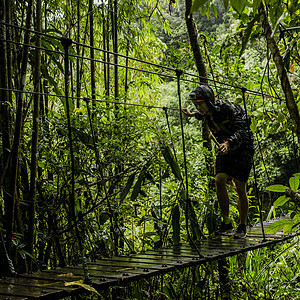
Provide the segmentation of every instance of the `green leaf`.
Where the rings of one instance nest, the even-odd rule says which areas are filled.
[[[267,191],[278,192],[284,192],[289,188],[283,185],[272,185],[266,188]]]
[[[281,196],[275,201],[273,205],[274,205],[274,208],[276,208],[285,204],[289,199],[287,196],[283,195],[284,196]]]
[[[184,209],[188,211],[188,215],[189,223],[193,239],[195,240],[200,239],[203,235],[199,224],[198,219],[193,206],[191,202],[188,201],[188,197],[187,192],[185,188],[182,188],[180,192],[180,198],[181,204],[184,208]]]
[[[82,287],[87,290],[91,292],[93,292],[100,296],[101,296],[97,291],[96,289],[91,286],[87,284],[86,283],[85,285],[83,280],[78,280],[80,281],[69,282],[65,282],[65,286],[69,286],[74,285]]]
[[[135,200],[140,192],[142,183],[145,177],[146,168],[144,167],[140,173],[136,182],[133,188],[133,190],[131,196],[131,201],[135,201]]]
[[[105,211],[101,211],[100,214],[100,225],[104,225],[106,221],[108,221],[110,217],[109,218],[109,214]]]
[[[197,10],[207,2],[207,0],[194,0],[192,5],[191,12],[192,13],[196,12]]]
[[[169,164],[171,168],[173,173],[177,179],[182,180],[182,177],[180,169],[178,164],[170,147],[166,144],[164,144],[164,145],[162,148],[162,152],[163,156],[168,164]]]
[[[260,5],[262,1],[263,0],[253,0],[253,9],[254,13],[257,12]]]
[[[227,10],[229,5],[229,0],[223,0],[225,9]]]
[[[246,4],[246,0],[230,0],[230,3],[233,9],[236,10],[239,14],[243,14],[242,13],[244,9]]]
[[[151,205],[151,213],[153,217],[153,218],[158,219],[160,219],[160,214],[158,210],[154,204],[153,202]]]
[[[253,118],[251,120],[250,130],[251,129],[254,134],[257,130],[257,120]]]
[[[298,190],[299,186],[299,177],[294,177],[294,176],[290,178],[289,181],[290,188],[295,191]]]
[[[93,150],[94,150],[94,145],[92,136],[82,131],[77,129],[76,127],[72,127],[72,130],[73,132],[85,146]]]
[[[130,175],[127,182],[125,187],[122,192],[120,196],[120,204],[123,201],[129,192],[131,187],[132,187],[134,181],[135,175],[135,173],[134,173]]]
[[[172,223],[173,233],[172,237],[173,239],[173,243],[174,245],[178,245],[180,242],[180,212],[178,204],[177,203],[173,209],[172,214]]]
[[[283,230],[284,233],[290,233],[292,230],[293,225],[294,227],[294,221],[292,220],[280,220],[273,223],[266,229],[266,233],[269,234],[273,234],[279,231]]]
[[[215,17],[217,18],[217,9],[215,5],[215,4],[212,3],[211,6],[211,10]]]
[[[245,50],[251,34],[253,27],[255,23],[259,18],[259,17],[258,13],[247,25],[247,27],[245,33],[242,38],[242,48],[240,52],[240,57],[244,52]],[[252,90],[252,86],[250,89],[247,85],[247,89]],[[252,85],[254,84],[251,81]]]

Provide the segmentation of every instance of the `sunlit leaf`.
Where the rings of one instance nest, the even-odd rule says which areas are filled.
[[[101,296],[97,291],[96,289],[91,286],[87,284],[86,283],[85,285],[83,280],[78,280],[80,281],[69,282],[65,282],[65,286],[70,286],[74,285],[82,287],[87,290],[91,292],[93,292],[100,296]]]
[[[299,186],[299,177],[293,176],[289,179],[289,184],[291,189],[295,191],[298,190]]]
[[[290,220],[279,220],[274,222],[266,229],[266,233],[269,234],[273,234],[279,231],[283,230],[284,233],[290,232],[290,229],[291,231],[294,224],[294,221]]]
[[[279,185],[272,185],[266,188],[266,190],[274,192],[284,192],[289,188],[283,185],[277,184]]]
[[[274,203],[274,208],[276,208],[285,204],[289,199],[287,196],[283,195],[284,196],[280,196]]]

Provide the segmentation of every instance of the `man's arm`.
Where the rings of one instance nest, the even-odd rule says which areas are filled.
[[[247,124],[243,118],[233,110],[232,112],[231,119],[231,125],[232,123],[231,129],[233,133],[232,134],[227,140],[229,142],[230,148],[230,149],[234,150],[238,148],[243,142],[248,140]]]
[[[196,112],[191,112],[189,108],[182,108],[181,111],[186,115],[190,117],[194,117],[196,114]]]

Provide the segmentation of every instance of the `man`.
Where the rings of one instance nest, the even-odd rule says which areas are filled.
[[[219,233],[225,232],[234,228],[229,217],[229,198],[226,186],[228,179],[232,177],[234,179],[236,188],[238,195],[238,207],[240,215],[240,223],[234,235],[235,238],[242,238],[246,236],[246,226],[249,204],[246,188],[247,181],[250,173],[254,151],[253,142],[253,135],[251,131],[247,126],[244,113],[242,113],[242,109],[238,109],[233,105],[228,104],[223,100],[216,100],[212,89],[207,85],[203,84],[195,88],[190,94],[190,99],[195,105],[197,112],[192,112],[187,108],[181,109],[187,116],[206,121],[210,130],[215,137],[218,143],[215,171],[216,175],[215,179],[217,196],[223,219],[222,223],[217,231]]]

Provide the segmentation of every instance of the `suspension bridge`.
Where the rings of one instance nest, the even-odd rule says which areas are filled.
[[[260,224],[248,228],[247,238],[241,239],[234,239],[231,233],[226,234],[185,244],[159,248],[125,256],[115,256],[94,261],[86,260],[83,265],[69,266],[52,270],[47,270],[31,273],[21,274],[0,280],[0,299],[57,299],[83,293],[92,288],[100,291],[112,286],[126,286],[128,283],[157,276],[162,276],[175,270],[201,265],[214,260],[218,260],[260,248],[273,245],[295,237],[299,233],[285,234],[281,231],[274,234],[269,234],[265,232],[271,224],[278,219],[263,222],[260,210]],[[51,95],[65,98],[67,106],[69,102],[69,56],[82,59],[84,57],[70,54],[68,50],[73,41],[62,37],[61,42],[64,48],[64,52],[57,50],[42,49],[63,56],[65,63],[65,95]],[[169,72],[174,72],[176,76],[169,75],[147,71],[147,73],[155,74],[177,80],[178,86],[179,108],[167,108],[181,111],[180,80],[196,83],[190,80],[181,78],[183,72],[175,69],[164,67]],[[121,105],[132,105],[150,108],[164,109],[167,111],[165,107],[145,105],[103,100],[76,97],[72,96],[72,99],[78,100],[103,102]],[[0,89],[17,93],[25,93],[31,96],[37,93],[36,91],[28,91],[5,88]],[[233,86],[230,87],[240,89],[242,93],[245,107],[245,88]],[[70,147],[72,149],[71,127],[69,123]],[[70,207],[75,211],[74,198],[70,201]],[[264,94],[251,91],[246,93],[262,96]],[[95,60],[96,62],[114,65],[114,63]],[[139,71],[143,70],[127,66],[128,69]],[[109,52],[113,55],[129,58],[113,52]],[[35,31],[31,33],[49,36]],[[82,243],[82,239],[78,234],[78,241]],[[162,66],[151,64],[156,68]],[[76,43],[81,47],[86,45]],[[197,76],[197,80],[204,78]],[[260,201],[258,207],[262,209]],[[183,130],[181,135],[184,141]],[[188,186],[187,177],[185,185]],[[7,23],[6,26],[14,26]],[[72,186],[74,188],[74,176]],[[87,271],[89,280],[87,282]],[[74,197],[74,190],[71,194]],[[188,75],[195,75],[184,73]],[[67,117],[69,118],[69,111]]]

